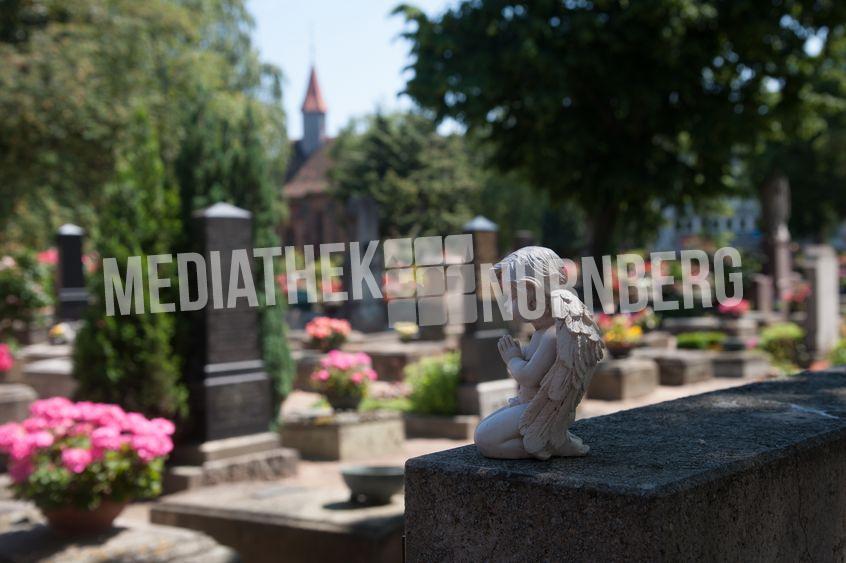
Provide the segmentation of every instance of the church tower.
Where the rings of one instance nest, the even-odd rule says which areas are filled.
[[[301,142],[301,149],[306,157],[322,146],[325,140],[325,118],[327,109],[317,80],[316,69],[312,66],[306,94],[302,107],[303,121],[303,136]]]

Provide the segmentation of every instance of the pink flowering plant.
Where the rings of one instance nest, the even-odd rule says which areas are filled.
[[[13,353],[11,348],[8,344],[4,343],[0,343],[0,375],[9,371],[14,367],[15,361]]]
[[[148,419],[139,413],[125,411],[117,405],[87,402],[73,402],[60,396],[34,402],[30,408],[30,417],[21,423],[8,423],[0,426],[0,451],[6,454],[14,491],[18,498],[31,500],[41,509],[48,510],[65,507],[93,510],[104,500],[120,502],[157,496],[161,491],[161,475],[165,458],[173,448],[171,437],[175,427],[170,421],[160,418]]]
[[[310,346],[324,351],[335,350],[340,348],[346,341],[351,331],[351,327],[349,322],[343,319],[335,319],[328,317],[318,317],[307,323],[305,328],[306,332],[310,339]]]
[[[323,393],[334,407],[350,408],[357,405],[360,400],[366,396],[369,383],[377,379],[377,373],[373,370],[370,356],[363,352],[351,353],[334,350],[328,353],[320,362],[320,366],[311,376],[313,387]]]

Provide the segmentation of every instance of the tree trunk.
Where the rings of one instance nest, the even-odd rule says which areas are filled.
[[[594,210],[590,217],[588,227],[589,235],[588,250],[591,256],[598,260],[601,256],[614,253],[614,245],[616,238],[616,230],[619,217],[619,208],[613,203],[609,203]]]

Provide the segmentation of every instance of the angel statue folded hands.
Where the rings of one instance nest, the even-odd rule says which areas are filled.
[[[540,247],[525,247],[510,254],[492,268],[499,280],[510,284],[512,305],[515,317],[532,324],[535,330],[528,345],[524,348],[510,336],[505,336],[498,341],[499,352],[510,374],[518,382],[518,396],[511,398],[506,406],[483,419],[475,431],[475,442],[483,456],[492,458],[511,459],[533,458],[546,459],[555,456],[583,456],[590,448],[568,430],[575,418],[575,411],[584,394],[597,363],[603,358],[605,350],[600,331],[586,307],[575,294],[563,288],[566,280],[561,267],[562,261],[552,250]]]

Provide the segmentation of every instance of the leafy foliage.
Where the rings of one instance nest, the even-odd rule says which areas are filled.
[[[4,258],[0,262],[0,332],[0,339],[13,337],[15,329],[19,329],[37,322],[39,309],[51,304],[51,282],[49,268],[44,264],[39,263],[34,253],[23,251]]]
[[[846,365],[846,340],[840,340],[835,347],[829,354],[829,360],[833,366],[839,366]]]
[[[431,121],[421,116],[410,114],[389,116],[378,114],[369,119],[363,134],[356,134],[354,127],[347,128],[336,140],[331,150],[333,165],[330,175],[338,197],[345,201],[353,195],[371,195],[380,207],[381,233],[385,236],[415,236],[451,233],[472,217],[467,197],[479,188],[470,171],[466,153],[461,148],[461,140],[456,137],[443,137],[437,134]]]
[[[786,373],[792,373],[798,371],[800,367],[805,366],[809,363],[809,356],[804,342],[805,332],[800,326],[793,323],[786,322],[772,325],[763,329],[760,336],[759,347],[768,353],[774,365]]]
[[[191,128],[176,160],[176,173],[180,188],[181,215],[185,224],[190,225],[192,212],[217,202],[225,201],[246,209],[252,213],[254,245],[260,248],[280,245],[276,230],[281,219],[282,204],[280,192],[274,182],[269,160],[264,151],[261,129],[255,116],[259,110],[254,103],[241,103],[225,112],[220,110],[212,99],[200,101],[191,116],[198,126]],[[286,328],[284,324],[284,299],[278,286],[274,283],[275,305],[269,307],[264,283],[257,283],[256,288],[260,305],[262,355],[266,370],[273,380],[276,394],[284,397],[290,390],[293,378],[293,365],[286,341]],[[192,240],[190,227],[182,231],[180,242],[184,249],[196,248],[197,241]],[[258,263],[255,272],[257,280],[264,280],[263,261]]]
[[[677,335],[677,348],[690,349],[707,350],[720,349],[726,339],[726,334],[718,331],[693,331]]]
[[[460,363],[460,355],[455,352],[438,357],[424,358],[417,362],[409,365],[405,369],[405,376],[411,388],[409,399],[410,404],[409,411],[417,414],[454,415],[457,411],[457,393],[459,381]]]
[[[79,382],[78,395],[91,400],[113,403],[149,415],[170,417],[183,416],[187,413],[186,391],[181,381],[180,360],[172,346],[175,334],[174,318],[170,315],[150,313],[150,294],[144,291],[144,313],[106,316],[104,276],[101,265],[91,277],[91,292],[94,302],[87,311],[84,325],[77,336],[74,351],[74,378]],[[104,212],[100,219],[101,229],[95,245],[101,256],[116,258],[122,283],[126,282],[127,257],[170,253],[170,243],[180,230],[176,189],[166,181],[156,136],[145,113],[138,113],[133,128],[134,141],[126,153],[119,157],[117,179],[106,187]],[[166,268],[162,267],[162,278],[167,276]]]
[[[825,29],[841,28],[846,18],[846,7],[842,3],[790,0],[785,2],[664,0],[656,2],[601,1],[593,2],[466,0],[430,20],[422,11],[403,5],[396,10],[411,24],[405,35],[411,41],[412,73],[406,93],[437,117],[453,117],[493,145],[493,162],[504,170],[518,171],[557,201],[573,202],[586,214],[593,254],[606,254],[623,235],[642,235],[658,225],[662,205],[695,203],[736,190],[738,148],[749,152],[773,131],[788,124],[804,106],[799,95],[810,74],[829,60],[812,56],[805,48],[807,39]]]

